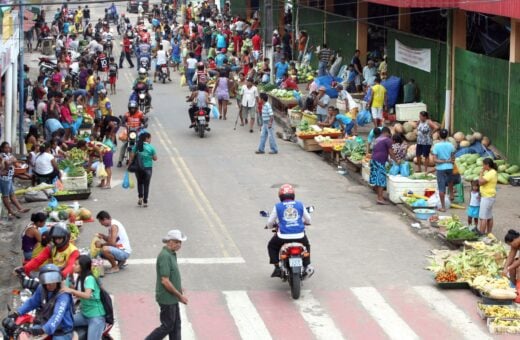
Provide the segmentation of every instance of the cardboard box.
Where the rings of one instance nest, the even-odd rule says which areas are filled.
[[[322,151],[322,148],[320,147],[318,142],[317,142],[313,139],[305,139],[305,140],[298,138],[297,143],[300,147],[301,147],[306,151],[314,152],[318,151]]]

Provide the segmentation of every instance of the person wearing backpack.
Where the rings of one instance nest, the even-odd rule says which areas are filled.
[[[138,142],[130,154],[129,163],[129,167],[133,165],[134,158],[137,157],[136,162],[138,165],[135,171],[138,193],[138,206],[148,207],[148,200],[149,190],[152,173],[153,162],[157,160],[157,155],[155,147],[150,144],[151,140],[151,134],[147,132],[142,132],[139,136]]]
[[[62,287],[61,291],[65,293],[69,293],[80,300],[79,308],[74,315],[74,327],[80,326],[88,326],[88,331],[87,340],[97,340],[101,339],[106,323],[105,318],[106,312],[100,297],[101,293],[101,288],[99,283],[93,275],[91,271],[92,262],[88,255],[81,255],[76,261],[74,265],[74,272],[79,275],[74,287]]]

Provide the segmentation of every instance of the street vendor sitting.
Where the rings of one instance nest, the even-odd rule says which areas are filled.
[[[296,82],[290,77],[289,77],[288,73],[285,73],[282,78],[282,81],[280,85],[281,89],[290,90],[298,90],[298,86]]]
[[[329,106],[328,109],[326,118],[322,121],[321,122],[317,122],[317,125],[320,127],[331,127],[335,124],[336,120],[336,108],[333,106]]]

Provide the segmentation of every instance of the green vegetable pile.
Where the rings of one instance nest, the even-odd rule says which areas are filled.
[[[436,176],[430,173],[418,172],[419,173],[415,173],[411,174],[408,178],[410,179],[419,180],[435,180],[436,178]]]
[[[259,84],[258,86],[259,92],[266,92],[266,93],[271,91],[278,88],[277,87],[275,84],[268,83],[266,84]]]
[[[466,226],[463,225],[458,216],[452,214],[452,216],[446,224],[447,232],[447,236],[446,236],[448,240],[475,240],[479,238],[478,234],[472,231]]]
[[[356,161],[360,161],[364,158],[366,151],[366,147],[365,142],[361,139],[356,138],[358,139],[347,139],[341,153],[343,157],[349,157],[351,160]]]
[[[303,120],[300,122],[299,129],[301,131],[309,131],[310,129],[309,122],[307,120]]]
[[[477,154],[466,154],[461,156],[456,159],[456,164],[459,170],[459,173],[463,175],[464,179],[471,182],[471,181],[478,180],[480,173],[482,170],[482,165],[485,158],[481,157]],[[498,183],[503,184],[509,184],[509,177],[514,176],[520,176],[520,167],[517,165],[513,165],[507,164],[505,160],[493,160],[498,166]]]

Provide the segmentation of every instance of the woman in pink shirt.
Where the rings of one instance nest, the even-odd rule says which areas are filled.
[[[70,104],[73,98],[72,94],[67,94],[64,99],[63,105],[61,105],[60,114],[60,121],[62,124],[65,130],[65,137],[64,135],[65,140],[69,140],[71,138],[72,132],[72,128],[73,120],[70,109]]]

